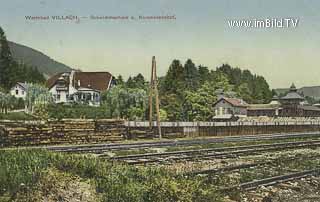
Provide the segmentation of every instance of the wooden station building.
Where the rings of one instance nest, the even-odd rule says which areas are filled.
[[[298,93],[296,88],[294,84],[292,84],[288,93],[284,96],[280,98],[274,97],[269,104],[254,104],[248,105],[247,112],[247,116],[267,116],[272,117],[276,116],[289,117],[320,117],[320,107],[312,106],[305,102],[305,97]]]

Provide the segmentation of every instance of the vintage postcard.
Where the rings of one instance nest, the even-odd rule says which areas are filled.
[[[3,0],[0,4],[0,202],[176,202],[320,202],[320,71],[319,67],[320,37],[320,2],[315,0],[306,1],[296,0],[245,1],[191,0],[120,0]]]

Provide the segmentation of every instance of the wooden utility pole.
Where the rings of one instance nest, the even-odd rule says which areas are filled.
[[[152,67],[150,84],[149,95],[149,128],[151,132],[153,125],[153,96],[155,96],[155,103],[157,120],[157,124],[159,137],[160,139],[162,138],[160,122],[160,115],[158,90],[157,86],[158,86],[157,80],[156,69],[156,63],[155,56],[153,56],[152,59]]]

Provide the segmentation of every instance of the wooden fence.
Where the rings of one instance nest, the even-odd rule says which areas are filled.
[[[161,125],[163,137],[169,138],[186,137],[216,136],[246,135],[263,134],[281,133],[302,132],[307,132],[320,131],[320,121],[290,121],[288,122],[161,122]],[[131,121],[125,123],[128,130],[129,136],[135,136],[136,131],[149,131],[149,122],[135,122]],[[156,122],[153,122],[152,131],[157,132]]]

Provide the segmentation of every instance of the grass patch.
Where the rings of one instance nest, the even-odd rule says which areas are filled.
[[[84,180],[90,180],[95,186],[96,191],[101,197],[100,201],[133,201],[164,201],[221,201],[220,196],[213,185],[205,183],[203,180],[196,178],[187,178],[180,176],[161,168],[137,168],[120,164],[112,164],[106,161],[90,155],[70,155],[50,152],[45,150],[35,149],[12,149],[0,151],[0,195],[3,201],[14,201],[24,189],[33,192],[38,188],[39,182],[43,186],[50,186],[42,184],[47,180],[43,180],[43,173],[49,170],[56,170],[64,174],[68,179],[70,176],[76,176]],[[22,194],[25,196],[30,196],[30,194]],[[60,179],[64,175],[58,175]]]
[[[25,113],[26,112],[10,112],[6,114],[0,113],[0,119],[5,120],[35,120],[38,118],[35,118],[35,117]]]

